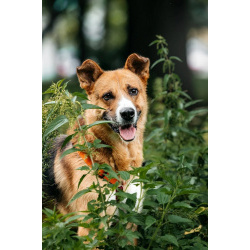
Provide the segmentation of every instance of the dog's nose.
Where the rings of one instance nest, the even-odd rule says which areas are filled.
[[[120,112],[121,117],[125,120],[129,121],[132,120],[135,115],[135,112],[133,108],[123,108]]]

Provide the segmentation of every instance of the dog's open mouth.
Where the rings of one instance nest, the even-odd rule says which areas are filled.
[[[129,124],[131,125],[127,125],[119,127],[119,133],[121,137],[124,141],[132,141],[135,137],[136,129],[136,125]]]
[[[121,139],[128,142],[134,140],[136,134],[137,126],[137,122],[135,123],[130,123],[122,125],[114,121],[112,123],[108,123],[108,124],[112,129],[112,130],[120,135]],[[108,116],[106,112],[104,112],[103,117],[104,120],[112,121],[112,119]],[[139,112],[139,114],[138,117],[140,114]]]
[[[109,125],[113,130],[114,131],[119,134],[121,138],[125,141],[132,141],[135,137],[137,127],[136,124],[128,124],[120,126],[118,124],[110,123],[109,124]]]

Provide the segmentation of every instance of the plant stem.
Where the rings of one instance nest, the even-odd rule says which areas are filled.
[[[172,196],[171,194],[171,198],[164,210],[157,228],[156,228],[155,232],[152,237],[148,247],[147,249],[151,249],[150,248],[159,230],[163,224],[164,219],[166,214],[168,211],[168,209],[171,203],[174,199],[176,197],[175,193],[176,195],[177,186],[174,190]]]

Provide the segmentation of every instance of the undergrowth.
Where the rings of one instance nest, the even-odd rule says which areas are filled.
[[[127,194],[126,190],[117,192],[118,200],[107,201],[106,196],[110,195],[117,189],[118,183],[112,184],[107,182],[103,188],[98,182],[87,189],[81,190],[69,201],[74,202],[77,198],[91,191],[96,191],[99,195],[97,200],[90,201],[88,205],[88,216],[69,214],[64,216],[58,213],[56,209],[46,208],[50,197],[44,191],[43,249],[92,249],[96,247],[106,249],[207,249],[207,217],[208,213],[207,204],[207,156],[208,152],[206,136],[207,110],[203,108],[192,109],[193,105],[201,100],[191,100],[190,96],[182,90],[180,77],[174,73],[174,61],[180,59],[173,56],[169,56],[168,45],[163,37],[157,35],[157,39],[150,46],[156,46],[159,59],[151,65],[151,69],[160,63],[163,68],[163,77],[155,79],[155,98],[149,101],[149,112],[144,143],[144,152],[145,166],[128,172],[120,171],[116,174],[109,165],[93,163],[91,168],[84,166],[79,170],[87,170],[98,178],[98,171],[102,169],[109,173],[109,178],[121,178],[127,181],[132,175],[140,178],[132,180],[145,190],[144,195],[143,209],[140,214],[134,208],[136,200],[136,194]],[[79,115],[84,115],[84,109],[99,107],[85,103],[87,99],[86,94],[77,92],[71,94],[67,90],[67,84],[62,80],[53,84],[45,93],[51,95],[48,101],[43,104],[43,177],[49,164],[49,157],[48,152],[55,137],[60,133],[64,133],[66,129],[74,123]],[[80,135],[84,142],[65,152],[64,155],[80,150],[88,153],[90,157],[95,148],[106,147],[97,138],[92,144],[83,140],[90,126],[98,126],[102,121],[92,124],[83,126],[76,130],[74,134],[66,138],[65,145],[73,136]],[[91,228],[89,235],[85,237],[78,237],[75,230],[79,226]],[[108,216],[105,211],[110,205],[115,205],[120,213]],[[125,227],[130,222],[138,225],[138,230],[133,232]],[[133,246],[133,240],[138,238],[138,246]],[[43,186],[49,185],[44,177]],[[102,229],[98,229],[101,223],[105,225]],[[84,181],[84,174],[78,183]],[[105,189],[105,195],[101,192],[101,188]],[[90,224],[85,222],[91,218]],[[106,216],[99,216],[102,212]]]

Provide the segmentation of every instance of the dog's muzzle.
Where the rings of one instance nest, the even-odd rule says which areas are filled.
[[[114,118],[113,118],[109,116],[107,111],[103,113],[103,119],[113,121],[113,123],[109,123],[109,125],[112,129],[112,130],[120,135],[121,139],[127,142],[135,140],[134,139],[136,134],[137,126],[137,122],[140,116],[141,112],[141,111],[138,112],[133,109],[131,108],[123,108],[120,112],[120,117],[123,119],[118,119],[122,122],[118,122],[116,117]],[[135,117],[136,115],[137,119],[135,121]]]

